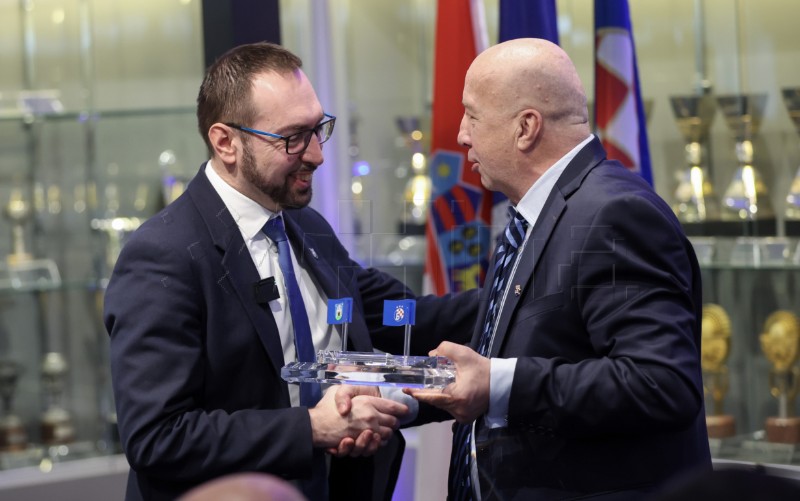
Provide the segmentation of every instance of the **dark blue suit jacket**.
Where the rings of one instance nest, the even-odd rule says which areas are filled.
[[[309,415],[305,408],[291,408],[287,385],[279,376],[284,360],[277,328],[269,308],[256,303],[253,286],[260,278],[235,222],[201,169],[180,198],[142,225],[123,247],[105,295],[105,323],[111,338],[111,364],[120,435],[131,469],[127,499],[170,500],[200,483],[225,474],[248,471],[268,472],[291,480],[311,476],[313,462],[322,460],[323,452],[312,448]],[[287,232],[299,262],[308,268],[328,298],[353,297],[353,321],[349,328],[350,350],[371,351],[374,345],[394,353],[402,353],[404,329],[382,326],[383,300],[413,297],[403,284],[378,270],[361,268],[349,256],[323,217],[311,208],[284,211]],[[478,292],[461,295],[456,301],[433,297],[419,298],[412,346],[418,354],[437,346],[446,334],[460,336],[465,343],[473,330]],[[403,447],[397,444],[387,450],[393,457],[332,460],[331,498],[381,499],[388,482],[390,495]]]
[[[710,468],[699,351],[701,327],[701,277],[694,251],[668,205],[639,176],[610,160],[596,137],[574,158],[557,181],[533,229],[510,283],[511,289],[499,315],[497,332],[490,357],[518,358],[510,396],[507,429],[487,431],[478,419],[478,462],[484,499],[555,499],[592,493],[651,488],[687,470]],[[487,288],[483,293],[478,319],[485,319]],[[473,348],[478,344],[480,325],[471,339]]]

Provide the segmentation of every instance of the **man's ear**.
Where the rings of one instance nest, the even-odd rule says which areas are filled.
[[[542,127],[542,116],[540,112],[534,109],[525,109],[519,113],[517,117],[518,123],[517,136],[517,145],[520,150],[527,150],[534,146],[540,136]]]
[[[210,143],[215,154],[224,163],[230,165],[235,163],[241,147],[241,141],[235,133],[233,129],[221,123],[215,123],[210,128],[208,132]]]

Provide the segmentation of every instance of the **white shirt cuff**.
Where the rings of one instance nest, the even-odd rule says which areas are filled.
[[[497,428],[506,427],[508,423],[507,416],[512,383],[517,360],[516,358],[502,359],[504,358],[491,358],[490,381],[490,399],[488,411],[484,417],[485,425],[489,428]]]
[[[408,407],[409,411],[407,414],[399,418],[399,423],[401,426],[409,423],[417,417],[419,409],[419,402],[410,395],[403,393],[402,388],[381,386],[379,389],[382,397],[404,404]]]

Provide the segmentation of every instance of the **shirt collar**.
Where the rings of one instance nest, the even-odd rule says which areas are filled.
[[[595,137],[591,134],[589,136],[557,161],[549,168],[534,183],[517,204],[516,208],[529,223],[529,229],[534,226],[542,210],[545,203],[557,181],[567,166],[574,158],[578,153],[582,149]]]
[[[225,204],[245,238],[253,239],[259,236],[265,223],[276,214],[239,192],[220,177],[212,166],[212,160],[208,160],[204,170],[207,177]]]

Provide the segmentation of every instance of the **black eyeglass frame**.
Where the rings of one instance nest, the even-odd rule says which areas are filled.
[[[328,120],[323,120],[312,129],[308,129],[297,132],[288,136],[267,132],[233,123],[225,123],[224,125],[241,131],[282,140],[285,142],[285,149],[287,154],[292,155],[298,155],[304,153],[308,147],[310,143],[312,135],[315,135],[320,145],[330,139],[334,129],[336,117],[327,113],[323,112],[324,117]],[[302,137],[303,143],[297,142],[297,145],[303,144],[297,151],[290,151],[290,143],[297,140]]]

